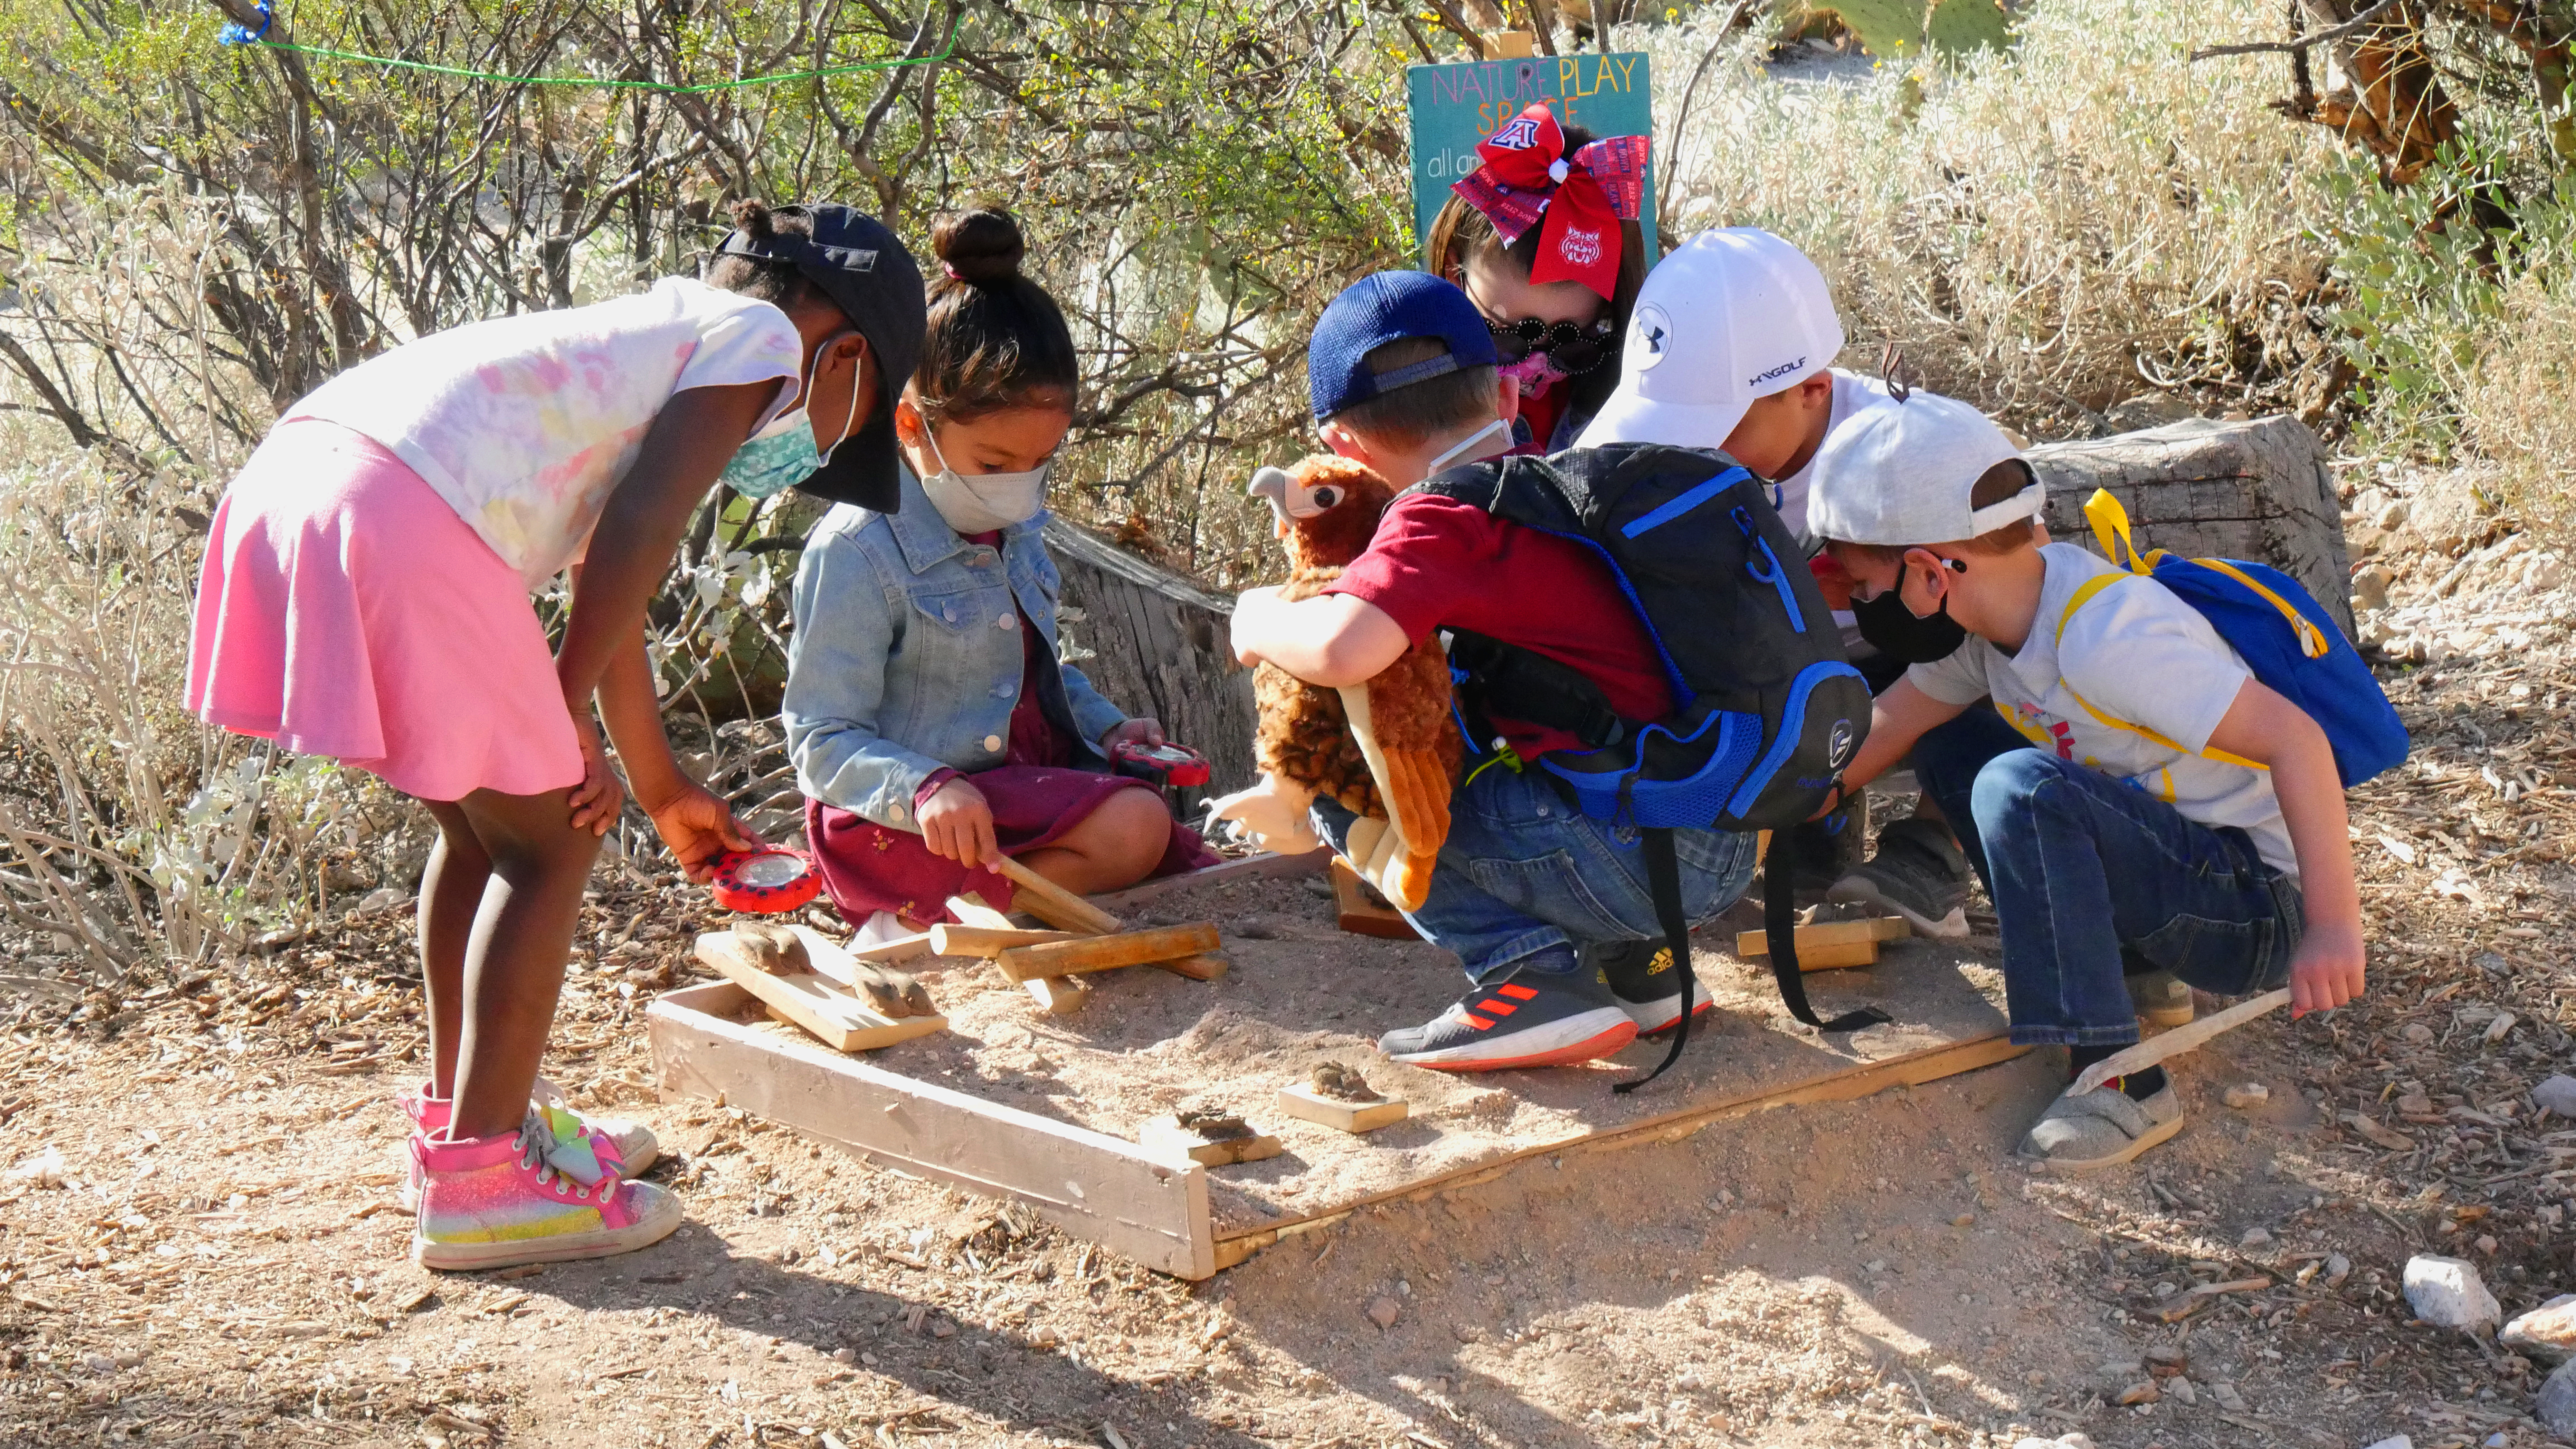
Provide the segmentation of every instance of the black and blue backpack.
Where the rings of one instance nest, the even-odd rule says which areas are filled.
[[[1688,1038],[1694,988],[1671,831],[1686,828],[1773,832],[1765,863],[1765,924],[1775,981],[1793,1016],[1823,1031],[1846,1031],[1889,1019],[1874,1008],[1820,1021],[1807,1001],[1794,948],[1792,829],[1841,796],[1840,775],[1865,738],[1871,718],[1871,691],[1852,665],[1802,552],[1775,511],[1766,484],[1721,451],[1618,443],[1541,458],[1514,457],[1448,470],[1414,488],[1483,508],[1498,518],[1587,545],[1609,566],[1659,652],[1676,703],[1673,715],[1653,722],[1620,719],[1591,680],[1565,665],[1500,641],[1453,629],[1450,656],[1470,748],[1481,755],[1500,748],[1485,713],[1566,730],[1590,748],[1549,753],[1533,764],[1586,816],[1638,831],[1659,920],[1682,980],[1682,1017],[1666,1060],[1630,1090],[1670,1067]]]

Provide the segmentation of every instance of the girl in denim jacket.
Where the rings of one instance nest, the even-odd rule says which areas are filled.
[[[1108,752],[1124,742],[1162,743],[1158,722],[1127,716],[1056,655],[1060,575],[1041,542],[1045,475],[1073,420],[1079,369],[1070,333],[1053,298],[1018,271],[1026,242],[1007,212],[986,209],[943,220],[933,235],[942,273],[928,285],[929,319],[920,365],[893,414],[904,468],[896,513],[836,505],[808,537],[793,592],[795,627],[783,715],[806,807],[808,842],[827,890],[846,920],[884,930],[948,920],[947,898],[969,892],[1001,906],[1011,888],[987,863],[1006,853],[1071,891],[1096,892],[1216,861],[1143,782],[1108,773]]]

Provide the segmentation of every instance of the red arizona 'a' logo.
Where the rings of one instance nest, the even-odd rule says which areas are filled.
[[[1488,143],[1502,149],[1529,149],[1536,144],[1537,121],[1533,118],[1522,117],[1516,118],[1497,130]]]

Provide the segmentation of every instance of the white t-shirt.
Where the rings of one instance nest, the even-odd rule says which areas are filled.
[[[1868,378],[1840,369],[1828,369],[1833,385],[1826,436],[1870,409],[1896,405],[1883,380]],[[1792,535],[1812,549],[1815,545],[1807,537],[1807,501],[1815,468],[1812,455],[1807,463],[1791,475],[1775,482],[1774,506]],[[1833,617],[1847,652],[1856,657],[1877,653],[1861,636],[1852,610],[1833,610]]]
[[[580,558],[610,492],[632,463],[648,425],[675,393],[692,388],[787,380],[761,418],[763,425],[792,394],[803,354],[798,332],[778,306],[673,277],[645,293],[573,309],[533,313],[470,324],[417,339],[342,373],[290,408],[284,417],[333,421],[376,440],[413,468],[533,588]]]
[[[1881,379],[1868,378],[1839,369],[1828,369],[1833,385],[1826,437],[1869,409],[1897,405]],[[1804,540],[1807,532],[1807,502],[1815,464],[1812,458],[1794,473],[1775,482],[1775,508],[1791,534]]]
[[[1912,666],[1907,677],[1934,699],[1963,706],[1990,698],[1996,710],[2037,746],[2105,773],[2172,804],[2186,817],[2209,826],[2244,828],[2266,863],[2295,878],[2298,867],[2268,772],[2183,752],[2100,722],[2083,702],[2114,718],[2151,729],[2195,752],[2202,749],[2251,676],[2241,658],[2200,613],[2154,580],[2132,575],[2099,591],[2057,632],[2075,590],[2099,574],[2126,572],[2070,543],[2041,548],[2046,571],[2037,612],[2023,649],[2011,656],[1976,635],[1945,660]]]

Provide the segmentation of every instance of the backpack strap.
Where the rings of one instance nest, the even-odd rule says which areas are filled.
[[[2108,489],[2097,489],[2084,505],[2083,509],[2107,560],[2138,575],[2149,575],[2163,556],[2161,549],[2142,557],[2134,543],[2125,509]]]
[[[2065,680],[2061,667],[2060,684],[2096,721],[2108,727],[2132,733],[2175,751],[2260,770],[2270,768],[2259,762],[2212,747],[2193,751],[2158,731],[2112,716],[2085,699]],[[2113,585],[2146,576],[2144,571],[2129,573],[2108,573],[2095,576],[2078,587],[2062,612],[2055,631],[2055,642],[2062,648],[2063,635],[2078,609]],[[2118,536],[2123,544],[2128,541],[2123,517]],[[2107,492],[2096,492],[2096,501],[2109,499]],[[2118,508],[2115,500],[2111,504],[2113,511]]]
[[[2307,659],[2322,658],[2331,651],[2332,644],[2309,618],[2281,596],[2226,559],[2204,558],[2192,561],[2226,575],[2273,605],[2289,623]]]

